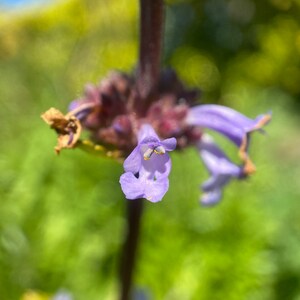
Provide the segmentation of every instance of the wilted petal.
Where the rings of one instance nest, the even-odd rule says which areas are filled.
[[[50,109],[41,115],[42,118],[51,128],[55,130],[58,136],[57,141],[57,145],[55,148],[56,153],[59,154],[62,149],[67,148],[75,148],[80,137],[82,129],[81,124],[78,119],[74,116],[66,115],[65,116],[58,110],[54,108],[50,108]]]

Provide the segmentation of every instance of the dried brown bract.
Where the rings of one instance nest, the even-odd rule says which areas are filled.
[[[55,151],[58,155],[62,149],[67,148],[75,148],[76,144],[79,139],[82,129],[82,127],[78,119],[73,115],[69,113],[65,115],[55,108],[51,108],[41,115],[42,119],[48,124],[49,124],[51,128],[55,130],[58,135],[58,141]]]

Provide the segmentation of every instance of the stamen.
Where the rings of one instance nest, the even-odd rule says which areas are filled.
[[[163,146],[159,146],[155,148],[154,151],[155,153],[161,155],[166,153],[166,152]]]
[[[145,152],[143,156],[144,158],[144,160],[149,160],[150,159],[152,155],[155,150],[154,150],[150,148],[148,148]]]

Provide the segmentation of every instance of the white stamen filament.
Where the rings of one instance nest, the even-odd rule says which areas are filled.
[[[143,156],[144,158],[144,160],[149,160],[151,157],[154,151],[153,149],[149,148],[145,151],[145,152]]]
[[[155,153],[160,155],[165,154],[165,150],[163,146],[159,146],[155,148],[154,151]]]

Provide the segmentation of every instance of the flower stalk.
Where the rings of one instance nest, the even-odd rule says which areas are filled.
[[[127,201],[126,205],[127,207],[127,216],[126,214],[127,222],[127,233],[123,248],[121,259],[121,263],[120,276],[121,283],[120,300],[127,300],[131,299],[132,277],[134,268],[139,237],[140,229],[143,207],[143,199],[137,199],[133,201]]]
[[[164,20],[164,5],[163,0],[140,0],[140,36],[139,59],[137,74],[137,78],[139,78],[136,84],[137,86],[137,90],[142,101],[149,103],[153,98],[157,92],[157,88],[160,72],[161,52],[163,40]]]
[[[171,169],[171,159],[168,152],[193,146],[197,148],[210,177],[201,185],[202,194],[200,201],[202,205],[211,206],[221,201],[224,188],[231,180],[244,180],[256,170],[250,158],[249,147],[252,133],[256,131],[264,132],[263,127],[271,121],[271,113],[264,114],[252,119],[228,107],[210,104],[199,104],[199,90],[187,88],[177,76],[175,70],[160,70],[164,14],[164,0],[140,0],[140,39],[139,56],[136,73],[130,74],[113,71],[97,85],[87,84],[83,96],[71,102],[67,115],[52,107],[42,115],[43,120],[57,133],[57,145],[55,149],[57,154],[63,149],[79,148],[97,155],[103,155],[123,161],[124,172],[119,181],[126,199],[127,223],[120,263],[120,300],[131,300],[133,270],[135,265],[143,208],[143,198],[153,203],[161,201],[169,188],[169,176]],[[221,134],[237,147],[241,163],[236,164],[217,146],[209,135],[204,132],[206,128]],[[81,140],[81,130],[89,131],[91,140]]]
[[[164,16],[164,5],[163,0],[140,0],[140,38],[139,57],[137,73],[136,89],[141,103],[150,103],[157,93],[157,89],[160,73],[160,69]],[[142,216],[143,206],[143,199],[137,199],[133,201],[127,201],[127,235],[125,239],[121,260],[121,266],[120,275],[121,287],[120,300],[129,300],[131,297],[132,283],[132,279],[135,262]]]

